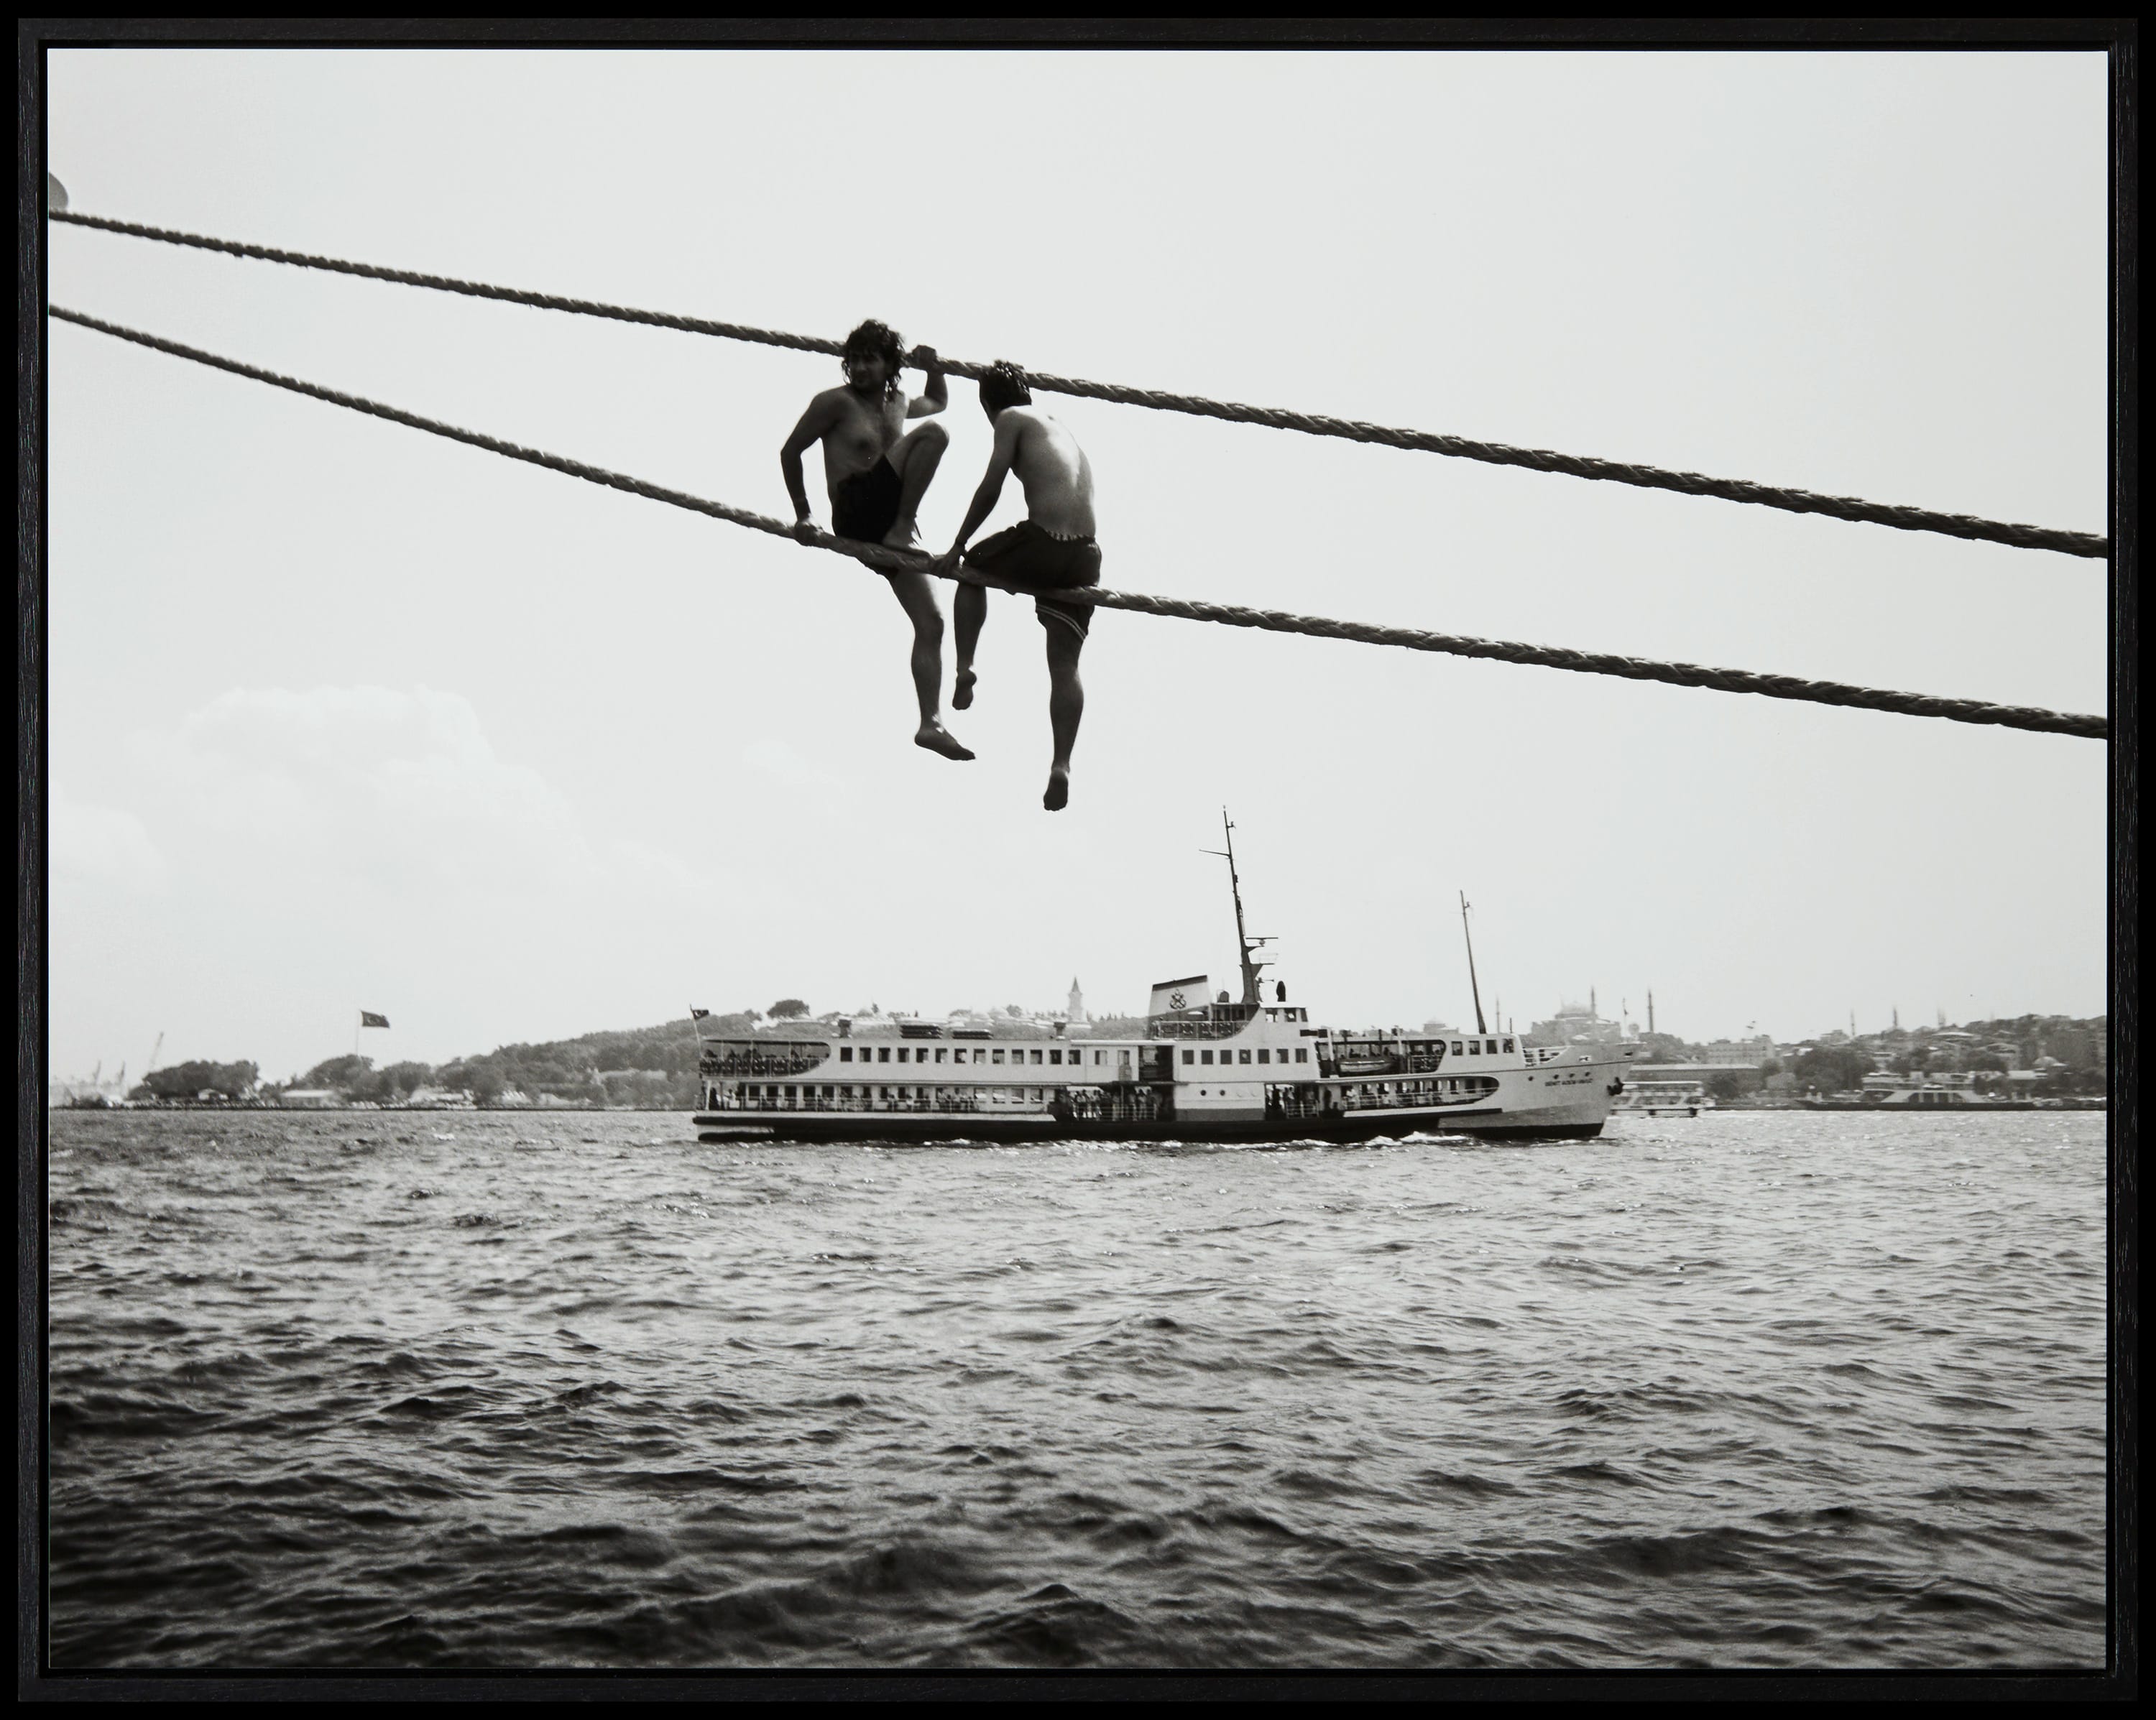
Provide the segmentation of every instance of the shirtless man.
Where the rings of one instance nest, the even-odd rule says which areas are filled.
[[[928,376],[923,397],[910,399],[898,384],[905,354],[898,335],[880,321],[869,320],[848,335],[841,361],[847,381],[816,395],[781,449],[782,472],[795,510],[797,535],[813,529],[800,457],[811,443],[821,442],[834,536],[903,550],[918,550],[916,512],[948,443],[945,428],[932,422],[905,433],[906,421],[942,412],[947,402],[947,382],[932,348],[921,347],[916,358]],[[921,719],[915,743],[953,760],[975,757],[942,727],[939,716],[942,622],[927,574],[879,571],[887,579],[914,628],[911,664]]]
[[[934,566],[947,576],[963,554],[967,566],[1039,589],[1078,588],[1098,584],[1101,555],[1094,538],[1093,479],[1088,459],[1067,428],[1033,404],[1021,371],[1004,361],[994,366],[978,384],[981,405],[995,427],[991,461],[952,547]],[[1067,805],[1070,757],[1085,701],[1077,668],[1095,606],[1045,595],[1035,598],[1035,612],[1045,631],[1054,755],[1043,805],[1052,812]],[[973,658],[987,612],[987,590],[962,583],[956,598],[957,665],[953,708],[969,708],[974,683]],[[968,540],[995,507],[1008,474],[1015,468],[1025,494],[1029,518],[965,552]]]

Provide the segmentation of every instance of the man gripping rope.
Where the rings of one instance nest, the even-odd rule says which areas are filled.
[[[900,388],[899,376],[906,358],[901,338],[885,324],[871,319],[846,337],[841,362],[846,381],[816,395],[781,449],[782,472],[795,510],[797,535],[813,527],[800,457],[811,443],[821,442],[834,536],[902,550],[918,550],[916,509],[948,444],[945,427],[932,422],[906,433],[906,421],[942,412],[947,402],[947,382],[933,348],[921,347],[913,359],[927,375],[924,395],[911,399]],[[944,729],[939,717],[942,622],[928,574],[879,571],[887,579],[914,629],[911,663],[920,717],[915,743],[955,760],[975,757]]]
[[[1097,586],[1102,559],[1094,536],[1093,479],[1088,459],[1070,432],[1052,417],[1034,406],[1022,372],[1007,362],[998,362],[979,382],[979,402],[996,429],[990,462],[952,548],[934,565],[947,576],[963,554],[967,566],[1034,588],[1036,614],[1045,629],[1054,754],[1043,806],[1053,812],[1067,805],[1070,757],[1085,703],[1077,668],[1093,612],[1093,604],[1057,598],[1054,591]],[[987,591],[979,586],[962,585],[954,602],[957,648],[953,709],[969,707],[975,680],[972,661],[987,612]],[[994,508],[1009,472],[1016,469],[1028,502],[1029,518],[966,551],[967,541]]]

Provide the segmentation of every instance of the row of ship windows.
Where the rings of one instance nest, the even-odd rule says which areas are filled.
[[[906,1063],[910,1061],[927,1063],[933,1050],[933,1062],[964,1064],[969,1062],[1000,1066],[1006,1063],[1005,1048],[927,1047],[912,1047],[901,1046],[859,1047],[859,1061],[888,1062]],[[1009,1063],[1058,1066],[1082,1064],[1085,1060],[1082,1049],[1019,1048],[1009,1051]],[[1511,1038],[1450,1042],[1453,1055],[1498,1054],[1513,1052],[1516,1041]],[[1212,1065],[1215,1061],[1214,1052],[1184,1047],[1182,1053],[1183,1063]],[[1219,1052],[1219,1062],[1253,1062],[1250,1049]],[[855,1062],[855,1047],[842,1045],[839,1049],[839,1062]],[[1256,1050],[1255,1062],[1262,1065],[1273,1061],[1274,1053],[1262,1047]],[[1307,1063],[1307,1047],[1296,1047],[1293,1061]],[[1091,1061],[1096,1066],[1105,1064],[1106,1052],[1096,1048]],[[1281,1063],[1289,1061],[1288,1048],[1281,1048],[1276,1056]]]
[[[1004,1065],[1007,1060],[1004,1048],[933,1047],[933,1062],[944,1063],[948,1052],[950,1062],[967,1064],[970,1050],[972,1062]],[[908,1063],[910,1050],[914,1062],[927,1063],[931,1061],[930,1047],[883,1046],[873,1047],[860,1046],[859,1062],[892,1062],[894,1049],[897,1063]],[[1045,1054],[1047,1065],[1060,1066],[1066,1062],[1066,1053],[1062,1048],[1049,1048]],[[1010,1050],[1008,1060],[1014,1065],[1028,1062],[1029,1051],[1022,1047]],[[839,1062],[855,1062],[855,1047],[843,1045],[839,1047]],[[1073,1067],[1084,1062],[1082,1049],[1073,1047],[1068,1050],[1067,1061]],[[1031,1065],[1040,1066],[1044,1062],[1044,1050],[1033,1047],[1029,1054]],[[1106,1053],[1097,1047],[1092,1054],[1095,1065],[1104,1064]]]
[[[741,1090],[745,1101],[769,1103],[803,1098],[854,1098],[914,1101],[933,1095],[940,1098],[955,1096],[969,1100],[985,1099],[1010,1103],[1047,1103],[1047,1089],[1016,1087],[966,1087],[951,1088],[921,1086],[786,1085],[745,1083]]]

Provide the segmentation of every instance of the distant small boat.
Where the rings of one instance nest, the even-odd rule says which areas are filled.
[[[2103,1099],[2068,1101],[2003,1098],[1981,1094],[1967,1087],[1912,1083],[1871,1088],[1861,1093],[1836,1094],[1798,1099],[1797,1105],[1808,1109],[1848,1111],[2026,1111],[2061,1108],[2106,1108]]]
[[[1707,1094],[1701,1081],[1629,1082],[1614,1103],[1614,1111],[1645,1113],[1650,1115],[1679,1114],[1697,1117],[1702,1109],[1714,1108],[1716,1101]]]

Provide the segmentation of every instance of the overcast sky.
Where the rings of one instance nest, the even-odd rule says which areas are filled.
[[[2104,1009],[2104,748],[2101,744],[1101,612],[1068,812],[1045,815],[1045,668],[1030,606],[993,599],[964,766],[915,749],[905,622],[881,582],[845,562],[55,324],[50,332],[51,1037],[55,1073],[195,1057],[253,1058],[279,1077],[350,1047],[360,1007],[391,1017],[365,1050],[425,1059],[800,996],[817,1009],[1058,1004],[1075,973],[1095,1010],[1140,1009],[1155,978],[1234,970],[1219,809],[1235,815],[1254,930],[1278,936],[1279,973],[1321,1019],[1358,1025],[1468,1016],[1455,893],[1474,901],[1484,991],[1522,1026],[1590,989],[1688,1037],[1999,1014]],[[2105,529],[2106,67],[2092,54],[64,52],[50,57],[49,162],[85,212],[834,337],[870,315],[952,355],[2087,531]],[[2081,711],[2104,709],[2102,564],[1044,396],[1091,453],[1110,586]],[[785,511],[776,448],[833,361],[54,229],[54,302],[739,505]],[[947,544],[988,453],[973,386],[957,381],[924,535]]]

